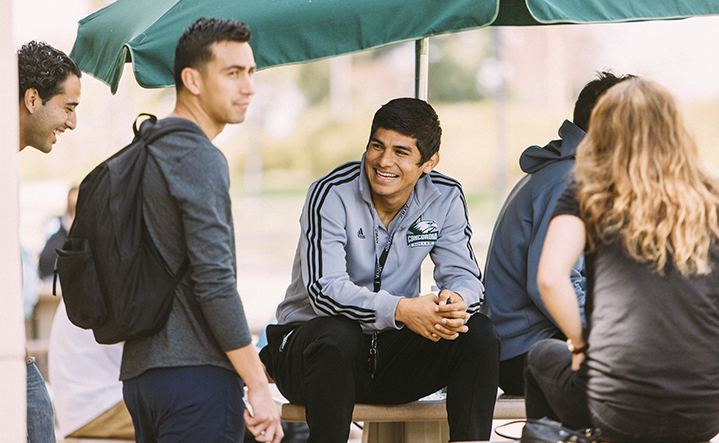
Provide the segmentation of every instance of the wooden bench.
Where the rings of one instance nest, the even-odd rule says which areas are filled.
[[[448,440],[449,436],[445,400],[438,401],[418,401],[406,404],[396,405],[378,405],[356,404],[353,413],[353,422],[364,422],[362,443],[435,443]],[[508,419],[525,419],[524,399],[520,397],[510,397],[502,395],[498,398],[495,408],[493,418],[497,420]],[[289,422],[305,422],[305,407],[289,403],[276,389],[272,383],[274,389],[275,401],[282,420]],[[67,438],[58,442],[65,443],[124,443],[126,440],[106,439]]]
[[[135,443],[135,440],[112,439],[92,438],[77,438],[69,437],[63,440],[58,438],[58,443]]]
[[[364,422],[363,435],[363,443],[435,443],[449,440],[449,430],[447,422],[446,405],[444,400],[437,401],[420,401],[399,405],[378,405],[356,404],[353,413],[353,422]],[[522,419],[526,417],[523,397],[511,397],[502,395],[497,399],[493,419]],[[305,407],[290,403],[280,396],[275,399],[281,419],[288,422],[305,422]]]

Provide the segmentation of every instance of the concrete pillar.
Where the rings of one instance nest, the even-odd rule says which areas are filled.
[[[0,82],[3,86],[0,90],[0,112],[2,121],[6,123],[0,150],[0,233],[0,316],[0,423],[1,441],[11,443],[26,443],[26,373],[24,361],[25,339],[22,301],[18,203],[18,123],[17,70],[16,48],[13,47],[13,0],[0,0],[0,10],[5,11],[0,17]]]

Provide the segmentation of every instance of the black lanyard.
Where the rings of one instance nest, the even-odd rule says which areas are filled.
[[[374,286],[373,291],[378,293],[381,288],[381,278],[382,272],[386,262],[388,254],[391,248],[395,231],[394,229],[389,236],[389,237],[382,253],[378,261],[377,259],[375,265]],[[397,223],[398,221],[398,225],[404,217],[408,209],[408,205],[406,203],[399,213]],[[375,240],[377,243],[377,232],[375,227]]]
[[[375,261],[374,290],[375,293],[380,291],[381,287],[381,280],[382,272],[392,245],[395,232],[393,231],[390,235],[378,260]],[[378,337],[378,333],[376,330],[372,336],[369,353],[368,362],[368,372],[373,379],[377,368],[378,354],[377,343]],[[405,204],[402,209],[399,215],[398,223],[403,219],[409,206]],[[377,242],[377,231],[375,227],[375,242]]]
[[[379,259],[375,262],[374,293],[378,292],[381,288],[381,275],[393,242],[394,232],[389,237],[387,242]],[[368,372],[373,379],[377,368],[378,354],[377,343],[378,337],[378,333],[376,330],[372,336],[369,353],[368,362]]]
[[[381,255],[378,261],[376,258],[375,266],[374,287],[375,294],[381,289],[381,275],[393,242],[394,231],[389,237]],[[376,330],[372,336],[369,353],[368,362],[368,372],[373,379],[377,368],[378,353],[377,346],[378,333]]]
[[[378,292],[381,288],[381,277],[384,266],[386,262],[389,251],[392,245],[394,233],[392,233],[389,238],[379,259],[380,260],[376,260],[375,272],[374,281],[374,292]]]

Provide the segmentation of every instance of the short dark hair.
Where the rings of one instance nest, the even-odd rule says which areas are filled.
[[[201,18],[186,29],[180,38],[176,47],[174,65],[174,79],[177,90],[181,90],[183,86],[181,76],[182,70],[188,67],[200,70],[213,59],[214,55],[211,48],[212,44],[223,41],[231,41],[245,43],[250,41],[251,34],[249,28],[242,22],[233,19],[213,18]]]
[[[636,77],[635,75],[627,74],[621,77],[618,77],[609,71],[602,71],[597,74],[597,79],[593,80],[586,84],[580,93],[575,103],[573,119],[573,123],[587,133],[588,130],[591,112],[601,96],[611,87],[623,81]]]
[[[64,92],[62,86],[63,82],[71,75],[81,77],[82,73],[77,63],[63,52],[43,42],[38,42],[33,40],[25,44],[17,51],[18,61],[19,87],[19,99],[22,100],[27,90],[33,88],[37,90],[43,104],[56,95]]]
[[[381,107],[375,114],[372,124],[370,138],[371,139],[379,128],[395,131],[406,136],[415,138],[417,147],[421,155],[420,165],[423,164],[439,151],[442,132],[438,116],[432,107],[423,100],[415,98],[398,98],[390,101]]]

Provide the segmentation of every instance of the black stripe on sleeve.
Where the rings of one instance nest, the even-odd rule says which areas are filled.
[[[357,306],[342,304],[324,294],[319,281],[322,276],[323,269],[321,244],[322,240],[322,219],[320,213],[327,197],[334,187],[350,182],[358,178],[361,172],[360,162],[349,162],[339,167],[317,182],[308,199],[308,224],[306,234],[308,240],[307,257],[309,276],[307,288],[311,301],[317,309],[329,315],[335,315],[340,314],[364,323],[375,323],[377,314],[374,310]]]
[[[476,259],[471,243],[472,232],[470,223],[469,222],[468,211],[465,197],[463,193],[461,184],[456,180],[452,178],[435,171],[431,171],[429,175],[433,183],[436,185],[452,187],[456,188],[459,192],[460,197],[463,205],[465,218],[465,234],[468,240],[466,245],[470,258],[474,262],[478,272],[478,277],[481,281],[482,275],[481,270],[478,265]]]

